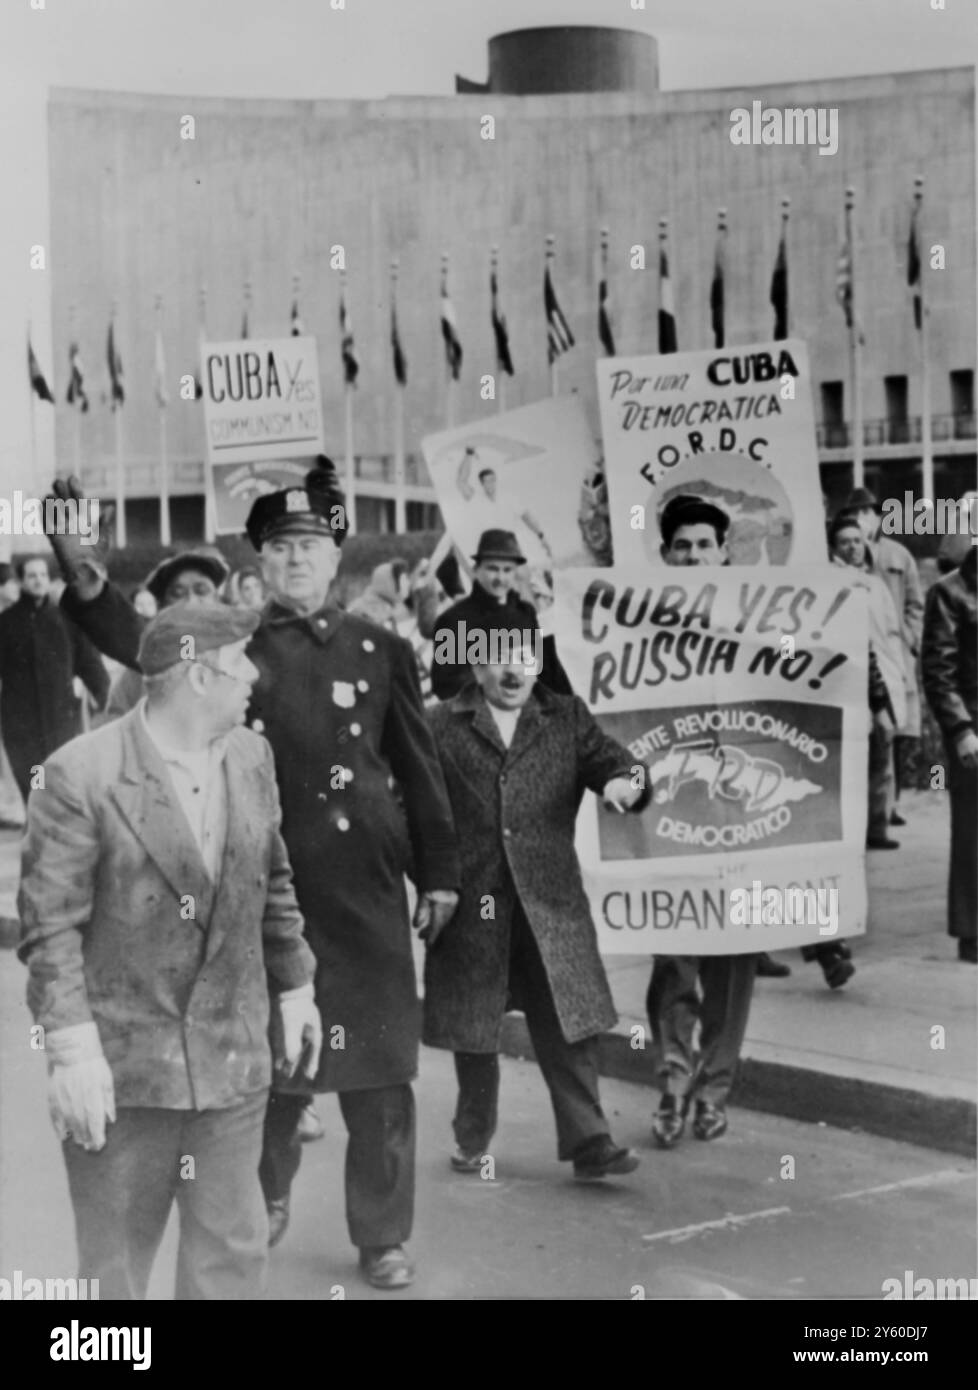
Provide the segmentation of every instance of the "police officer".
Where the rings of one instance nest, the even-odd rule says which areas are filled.
[[[328,597],[346,530],[345,504],[332,463],[323,457],[300,486],[258,497],[246,521],[271,597],[247,653],[261,673],[253,692],[250,719],[272,744],[283,811],[283,827],[309,943],[317,959],[316,995],[324,1023],[324,1046],[318,1075],[305,1089],[278,1077],[268,1109],[260,1174],[269,1211],[272,1244],[283,1236],[288,1219],[290,1188],[302,1157],[297,1128],[309,1091],[337,1091],[349,1135],[346,1168],[346,1220],[365,1275],[375,1287],[396,1288],[410,1284],[414,1272],[403,1247],[413,1225],[415,1118],[411,1081],[417,1072],[420,1020],[404,875],[409,870],[419,893],[415,926],[438,931],[456,908],[459,869],[450,803],[420,697],[413,651],[401,637],[341,611]],[[65,537],[51,537],[77,591],[71,612],[103,651],[133,666],[140,627],[127,601],[98,574],[99,559],[80,549],[65,554]]]

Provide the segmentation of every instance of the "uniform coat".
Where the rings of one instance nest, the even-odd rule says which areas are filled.
[[[412,648],[403,639],[330,603],[308,618],[270,600],[247,652],[260,671],[248,717],[271,743],[283,810],[282,831],[292,864],[307,937],[317,959],[316,994],[326,1035],[316,1091],[356,1091],[406,1082],[416,1076],[420,1019],[404,874],[409,871],[419,891],[458,887],[458,864],[450,804],[419,694]],[[133,666],[139,631],[130,604],[111,585],[95,601],[72,608],[102,651]]]
[[[25,593],[0,616],[0,725],[11,765],[24,796],[29,788],[31,767],[42,763],[50,754],[81,732],[81,708],[72,686],[73,677],[80,677],[100,708],[105,704],[110,678],[98,654],[77,626],[48,597],[38,603]]]
[[[605,736],[579,697],[555,695],[538,684],[521,714],[507,751],[480,689],[474,686],[428,713],[450,794],[460,843],[462,888],[457,912],[426,956],[423,1041],[430,1046],[475,1053],[498,1052],[507,998],[510,933],[514,914],[521,905],[541,955],[564,1038],[571,1044],[610,1028],[617,1021],[574,848],[575,821],[585,788],[600,794],[610,777],[630,774],[635,761],[619,743]]]
[[[20,955],[29,967],[28,1001],[36,1021],[50,1031],[94,1020],[113,1076],[117,1105],[171,1109],[225,1109],[270,1086],[269,995],[311,981],[314,962],[306,945],[285,848],[279,832],[280,811],[271,753],[266,742],[242,727],[229,733],[223,767],[227,783],[228,827],[220,880],[211,882],[162,758],[144,728],[139,710],[68,744],[45,763],[45,791],[30,798],[18,905],[22,924]],[[180,912],[188,894],[193,896],[196,916],[188,919]]]

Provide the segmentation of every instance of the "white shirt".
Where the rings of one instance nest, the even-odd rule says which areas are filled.
[[[174,749],[161,741],[146,717],[146,698],[139,705],[143,727],[165,763],[174,793],[185,815],[210,879],[215,883],[219,876],[227,834],[227,791],[223,765],[227,745],[226,738],[217,739],[206,748],[195,752]]]
[[[508,749],[511,744],[522,709],[508,709],[500,708],[491,703],[486,701],[489,710],[495,722],[505,747]]]

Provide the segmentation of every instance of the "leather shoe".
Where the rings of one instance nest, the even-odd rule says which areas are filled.
[[[892,826],[901,827],[906,826],[907,822],[905,818],[897,810],[893,810],[890,815],[889,820],[889,824]]]
[[[786,964],[775,961],[766,951],[758,955],[756,974],[760,977],[775,978],[785,978],[791,974],[791,968]]]
[[[664,1094],[661,1098],[659,1107],[652,1120],[652,1136],[658,1147],[666,1149],[674,1147],[679,1141],[684,1133],[688,1106],[688,1097],[683,1097],[672,1094]]]
[[[274,1199],[267,1202],[267,1208],[269,1223],[269,1249],[280,1243],[285,1234],[290,1220],[290,1200],[287,1196],[280,1199]]]
[[[297,1132],[301,1142],[314,1142],[323,1138],[325,1131],[324,1126],[311,1101],[301,1111]]]
[[[725,1133],[728,1127],[728,1122],[725,1108],[708,1101],[697,1100],[695,1110],[695,1115],[692,1128],[695,1137],[700,1140],[707,1141],[720,1137]]]
[[[868,849],[883,850],[894,850],[900,848],[900,842],[884,836],[873,836],[867,838],[866,844]]]
[[[974,938],[958,938],[958,959],[965,962],[974,963],[978,963],[978,944]]]
[[[399,1245],[388,1247],[365,1247],[360,1250],[360,1268],[368,1282],[374,1287],[387,1290],[394,1290],[409,1286],[414,1279],[415,1271],[403,1248]]]
[[[610,1175],[622,1175],[632,1172],[639,1166],[640,1156],[632,1150],[617,1146],[608,1134],[592,1137],[579,1147],[573,1157],[573,1172],[575,1180],[583,1182],[599,1181]]]
[[[481,1171],[484,1154],[480,1152],[468,1154],[458,1146],[455,1151],[450,1157],[450,1166],[454,1171],[462,1173],[477,1173]]]
[[[833,990],[843,987],[855,973],[856,968],[849,960],[839,956],[833,961],[823,963],[823,971],[826,983]]]

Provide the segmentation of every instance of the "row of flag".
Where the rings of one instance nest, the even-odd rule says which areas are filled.
[[[551,366],[575,345],[574,335],[559,302],[552,275],[553,248],[548,245],[543,285],[548,361]],[[659,273],[658,352],[665,355],[678,351],[677,321],[664,223],[660,225]],[[773,338],[783,340],[789,333],[789,301],[787,235],[787,200],[770,286],[770,302],[774,311]],[[714,346],[721,349],[725,345],[726,214],[720,211],[709,302]],[[452,382],[460,379],[463,353],[456,312],[448,291],[447,267],[443,264],[440,288],[440,320],[447,372]],[[490,276],[491,323],[498,369],[511,377],[515,375],[506,318],[500,306],[498,273],[494,251]],[[845,232],[836,267],[836,296],[848,326],[862,336],[853,319],[853,263],[851,226],[847,211]],[[915,328],[923,326],[922,279],[918,218],[920,199],[918,195],[912,211],[907,254],[907,283],[911,290]],[[603,232],[598,297],[598,336],[605,354],[615,356],[615,343],[609,301],[607,267],[607,233]],[[343,290],[339,305],[340,350],[345,383],[355,387],[360,368],[351,318]],[[77,339],[70,342],[66,402],[87,413],[90,404],[85,385],[85,374]],[[114,320],[110,320],[106,349],[111,407],[115,409],[125,402],[122,360],[115,341]],[[391,296],[390,337],[394,376],[399,386],[407,386],[408,368],[398,326],[396,298]],[[159,406],[168,404],[163,336],[158,323],[154,348],[154,390]],[[55,403],[28,336],[28,366],[31,387],[40,400]],[[301,337],[305,332],[297,298],[292,299],[290,334]],[[241,339],[250,337],[248,305],[246,301],[241,324]],[[197,398],[203,395],[199,380],[195,378]]]

